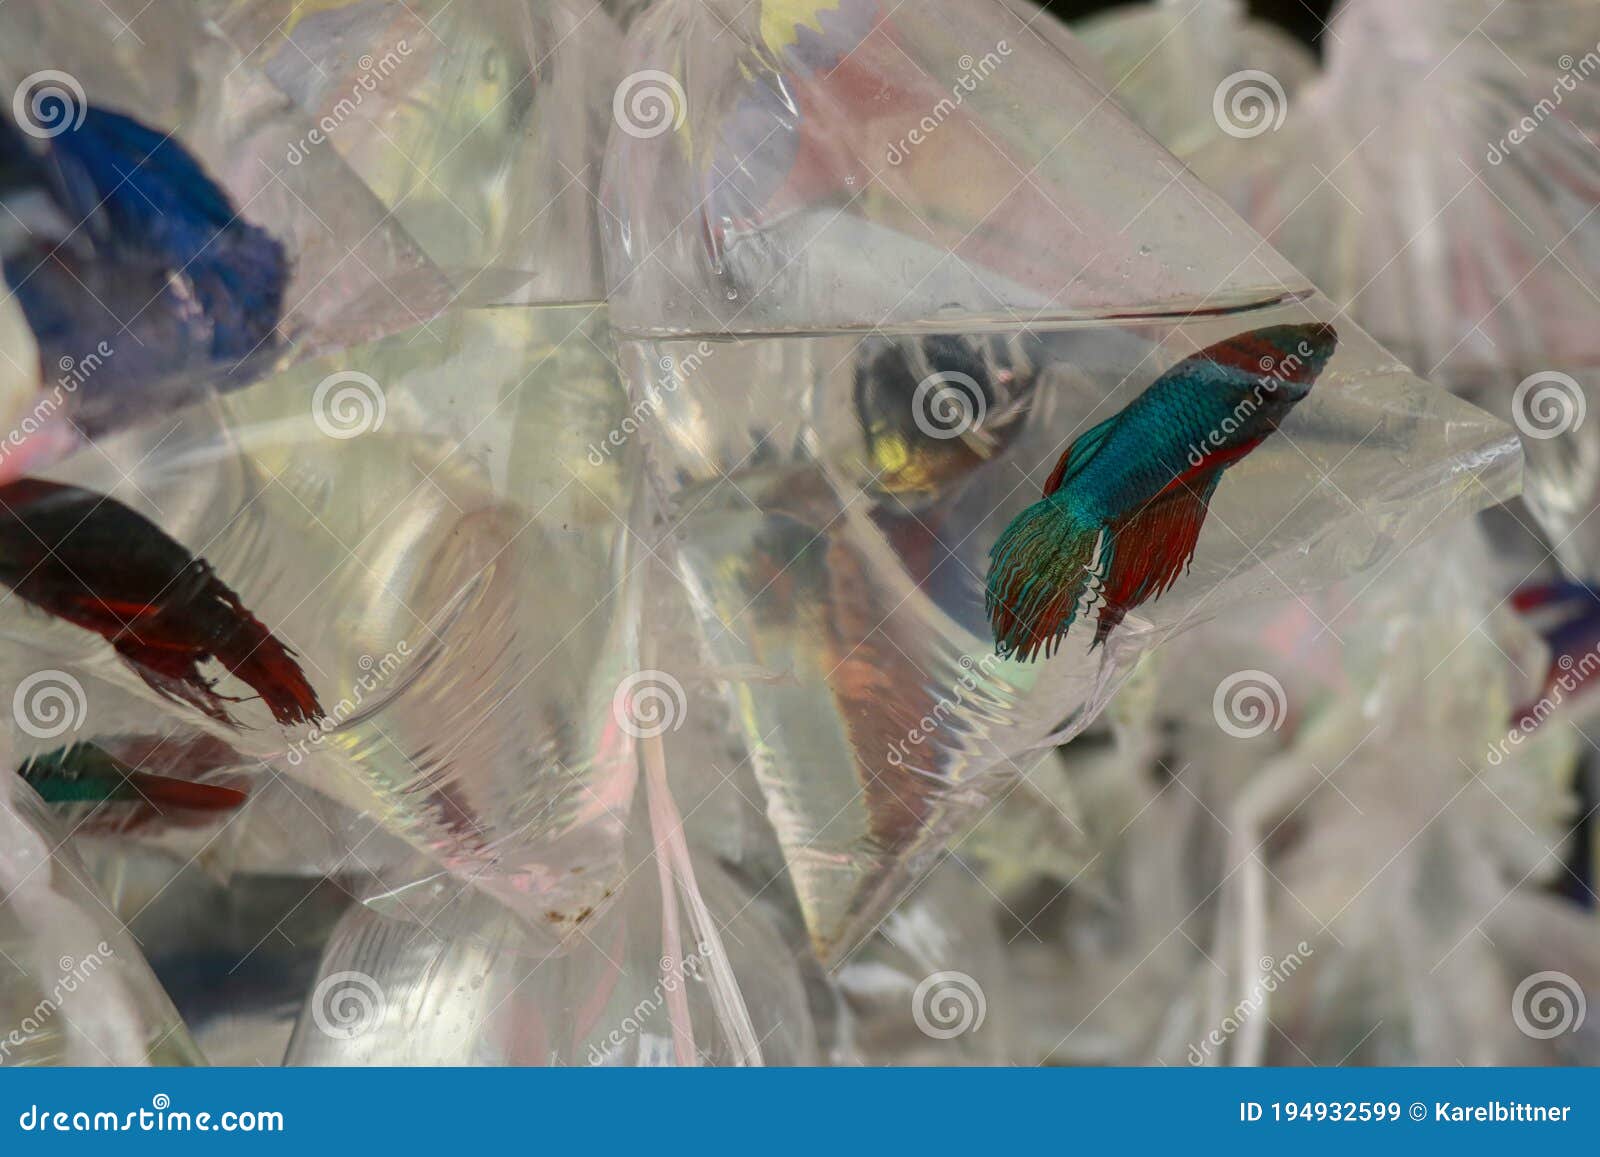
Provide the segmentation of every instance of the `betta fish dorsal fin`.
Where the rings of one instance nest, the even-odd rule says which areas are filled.
[[[1102,644],[1131,608],[1162,594],[1174,583],[1192,559],[1211,498],[1221,478],[1224,467],[1219,465],[1197,474],[1180,477],[1147,504],[1113,523],[1111,563],[1103,589],[1093,647]]]
[[[1094,455],[1120,416],[1120,412],[1097,424],[1074,440],[1061,457],[1045,485],[1043,496],[1048,497],[1053,494]]]

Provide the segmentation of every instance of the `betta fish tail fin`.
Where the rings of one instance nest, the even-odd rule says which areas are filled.
[[[280,724],[313,723],[323,715],[314,690],[299,665],[294,650],[280,640],[240,602],[238,596],[206,567],[203,597],[208,608],[207,621],[214,615],[216,628],[212,644],[214,657],[233,674],[255,690]]]
[[[134,771],[129,774],[127,798],[141,798],[159,810],[167,808],[191,811],[228,811],[240,807],[248,798],[247,793],[238,789],[221,785],[195,782],[157,774]]]
[[[1099,523],[1083,521],[1064,503],[1048,497],[1027,508],[1010,523],[993,548],[985,601],[999,653],[1028,662],[1042,651],[1048,658],[1076,619],[1080,603],[1110,560],[1095,558],[1102,528]]]
[[[104,638],[151,688],[171,700],[186,703],[221,724],[237,727],[224,704],[240,700],[218,693],[200,668],[212,658],[258,693],[279,723],[313,722],[323,716],[316,697],[291,648],[271,633],[209,566],[141,514],[107,494],[27,476],[0,486],[0,582],[29,604]]]
[[[1196,476],[1179,478],[1144,506],[1113,521],[1108,534],[1115,548],[1107,572],[1092,650],[1103,643],[1130,609],[1165,592],[1191,562],[1211,496],[1221,478],[1221,467]]]
[[[98,600],[98,605],[129,621],[126,626],[114,619],[98,628],[148,685],[169,698],[189,704],[221,724],[237,727],[224,704],[241,700],[215,691],[214,681],[201,674],[200,666],[209,656],[257,692],[277,722],[287,724],[314,722],[322,713],[315,692],[296,660],[296,653],[268,630],[201,558],[189,558],[182,577],[172,580],[155,607]]]

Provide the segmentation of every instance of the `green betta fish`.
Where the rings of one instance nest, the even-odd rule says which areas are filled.
[[[158,813],[167,810],[206,812],[235,810],[245,802],[247,793],[222,785],[202,783],[141,771],[95,743],[81,742],[30,758],[17,771],[48,803],[140,802]]]
[[[985,601],[999,653],[1025,661],[1053,654],[1078,617],[1085,596],[1100,603],[1093,648],[1103,643],[1129,610],[1167,591],[1191,562],[1212,494],[1226,469],[1253,451],[1307,394],[1335,351],[1338,335],[1330,324],[1278,325],[1236,335],[1178,362],[1121,411],[1085,432],[1068,447],[1045,485],[1043,499],[1024,510],[1009,524],[992,549]]]

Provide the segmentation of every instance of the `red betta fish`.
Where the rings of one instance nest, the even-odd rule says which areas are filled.
[[[218,694],[198,668],[212,658],[258,693],[279,723],[312,722],[324,713],[292,650],[277,639],[216,576],[206,560],[195,557],[142,515],[108,496],[69,485],[23,477],[0,486],[0,581],[29,604],[105,638],[149,686],[170,699],[188,704],[221,723],[237,727],[223,704],[240,700]]]
[[[993,546],[985,600],[999,653],[1026,661],[1052,653],[1076,620],[1084,596],[1101,600],[1092,648],[1101,645],[1130,609],[1167,591],[1191,561],[1210,500],[1225,470],[1255,449],[1308,392],[1337,347],[1337,332],[1327,324],[1281,325],[1236,335],[1178,362],[1121,411],[1082,434],[1063,454],[1044,488],[1044,499],[1020,512]]]

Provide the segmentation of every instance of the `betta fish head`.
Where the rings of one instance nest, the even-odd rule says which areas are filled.
[[[1305,398],[1331,358],[1337,345],[1337,333],[1330,324],[1277,325],[1238,333],[1203,350],[1170,369],[1165,377],[1188,379],[1215,387],[1211,403],[1227,409],[1230,428],[1247,440],[1263,437],[1277,427],[1289,410]]]
[[[1286,402],[1298,402],[1306,396],[1336,350],[1338,337],[1335,327],[1324,322],[1267,327],[1243,336],[1254,340],[1257,373],[1276,381]]]
[[[854,407],[866,443],[875,485],[910,503],[942,493],[1015,440],[1030,409],[1038,352],[1034,340],[986,335],[935,334],[917,338],[868,339],[861,347],[854,374]]]

